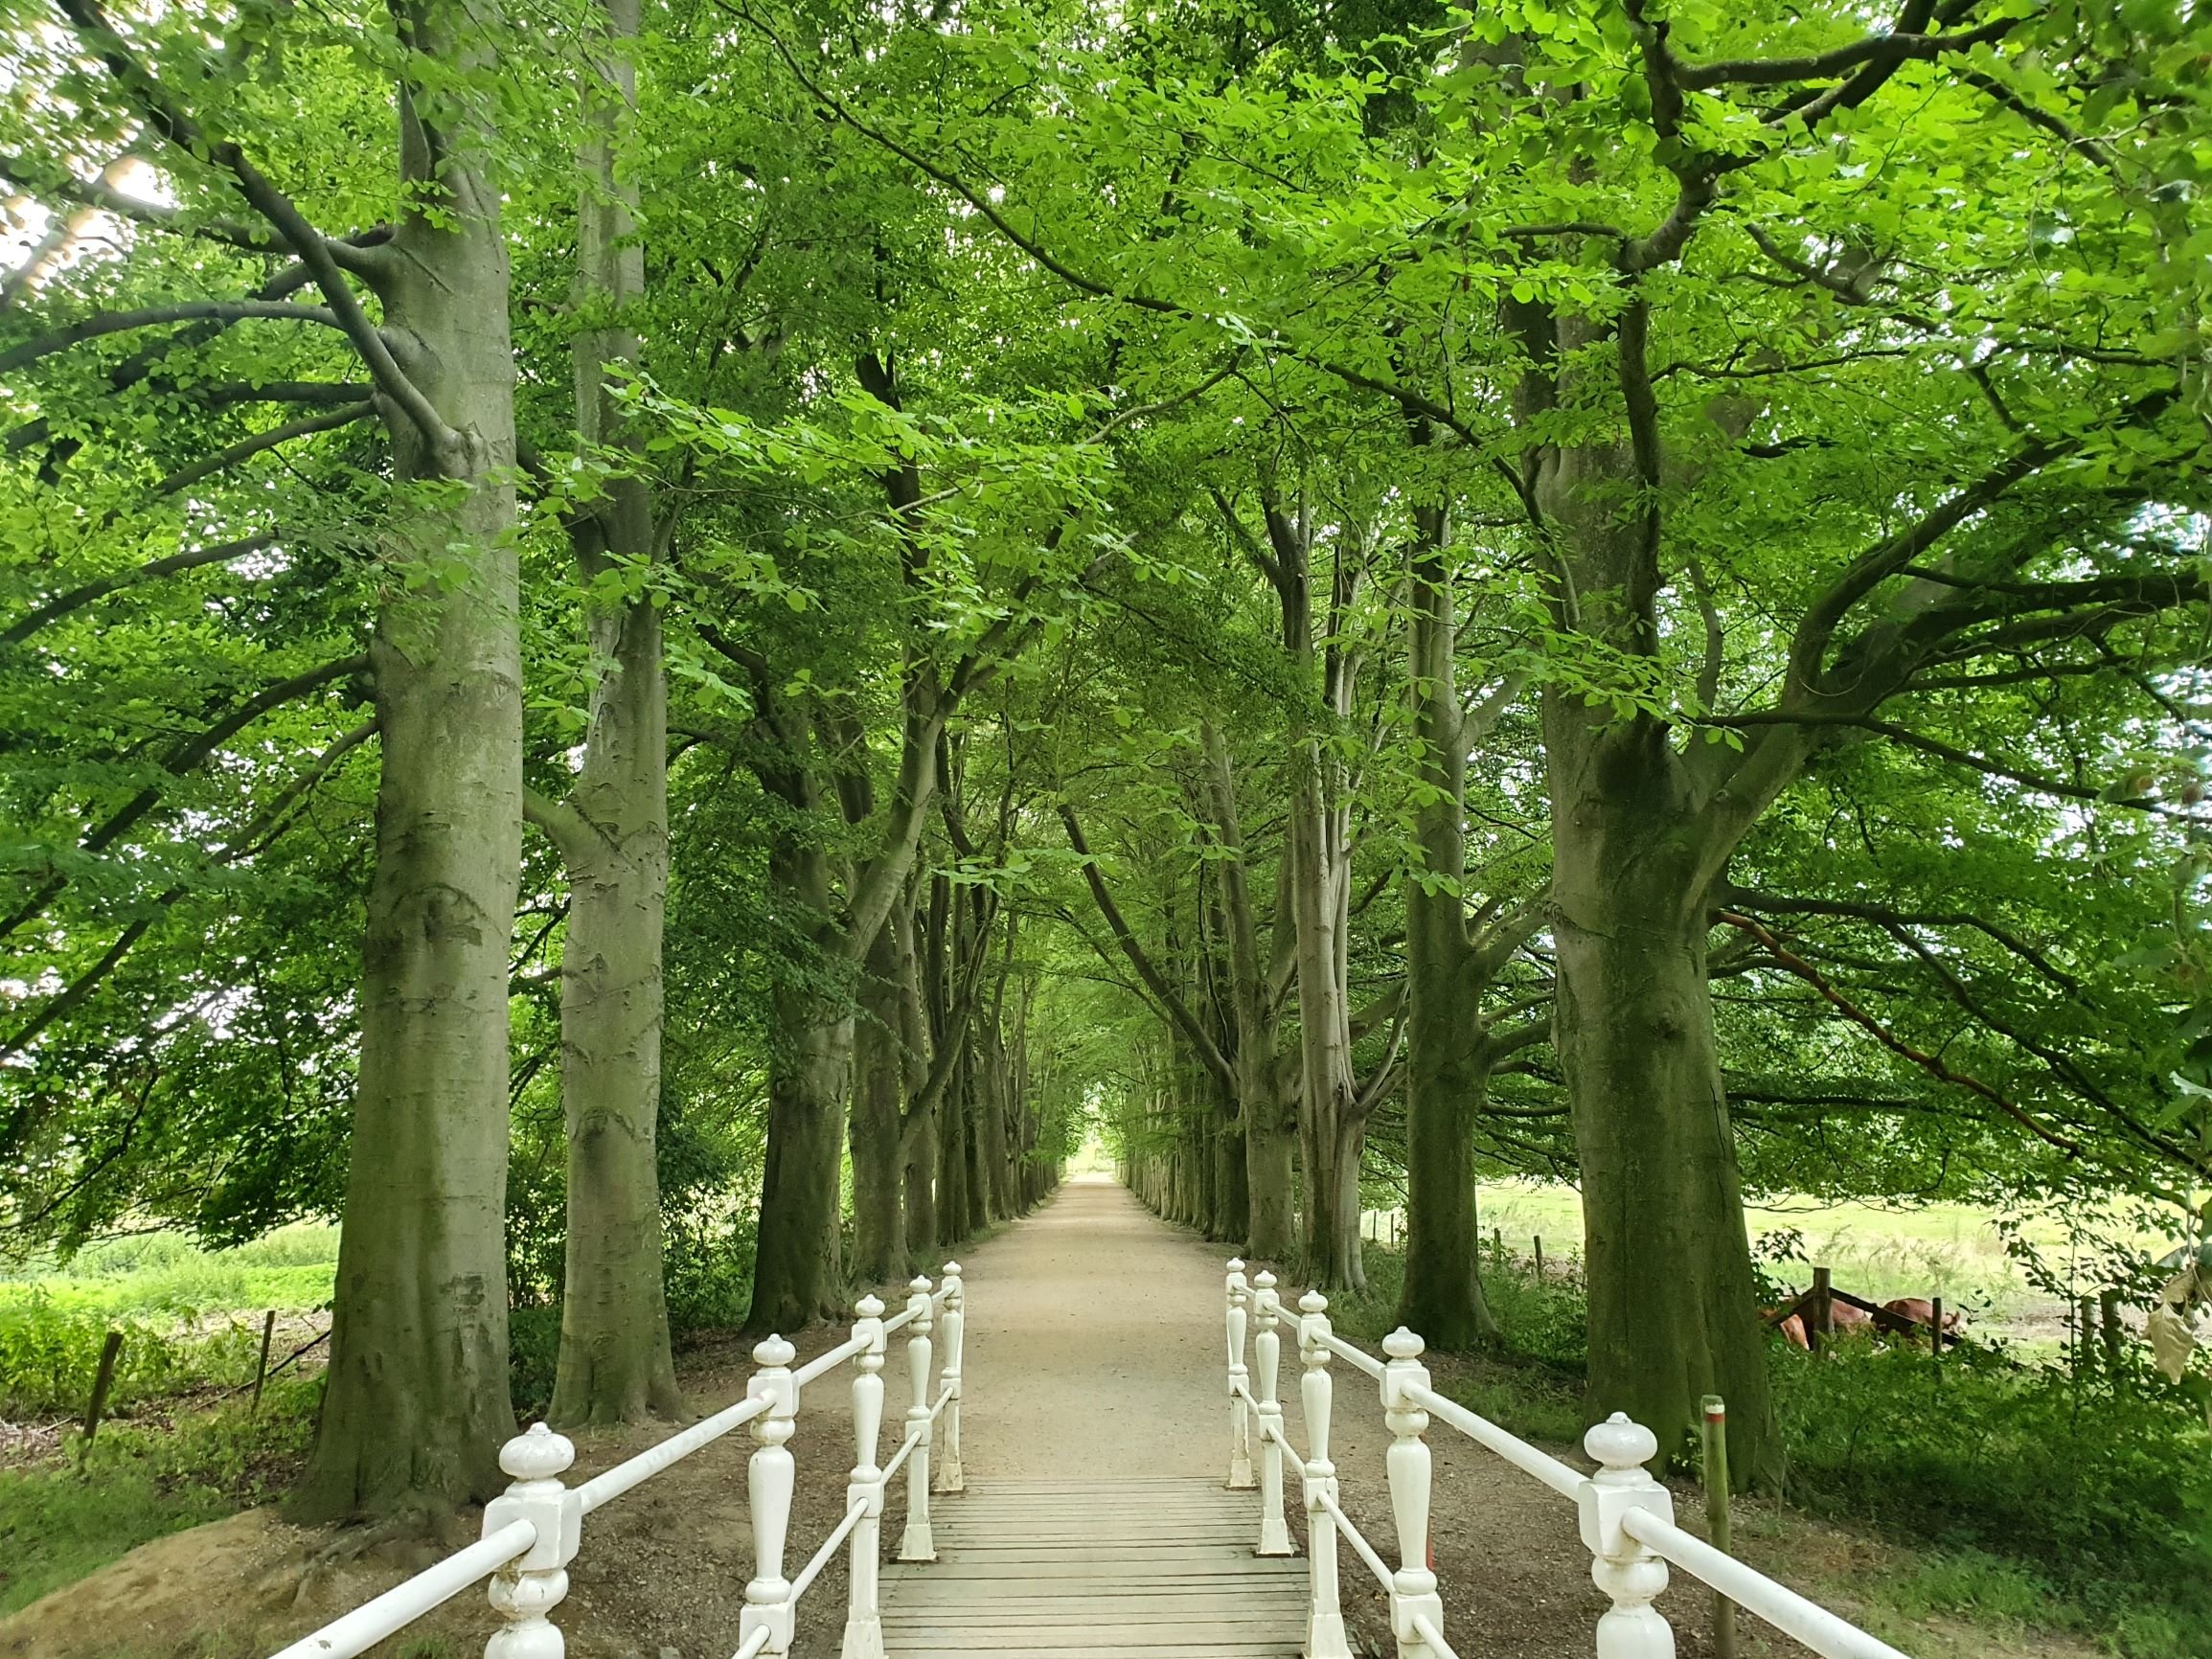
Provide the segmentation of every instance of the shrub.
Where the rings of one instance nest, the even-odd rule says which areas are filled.
[[[157,1429],[120,1422],[103,1428],[89,1448],[61,1466],[0,1470],[0,1615],[4,1615],[114,1560],[137,1545],[268,1500],[286,1486],[311,1434],[319,1379],[282,1378],[270,1385],[259,1413],[249,1416],[240,1403],[190,1416]]]
[[[1803,1508],[1859,1517],[1935,1542],[1961,1559],[1994,1556],[2024,1563],[2107,1622],[2146,1601],[2201,1618],[2212,1617],[2212,1438],[2188,1396],[2130,1363],[2078,1376],[2053,1368],[2017,1366],[2000,1353],[1960,1348],[1939,1365],[1921,1351],[1854,1341],[1841,1343],[1819,1360],[1778,1347],[1773,1367],[1777,1402],[1790,1450],[1790,1496]],[[2212,1652],[2212,1624],[2198,1624],[2205,1646]]]

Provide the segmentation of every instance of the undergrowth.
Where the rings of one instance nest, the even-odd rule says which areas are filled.
[[[1847,1339],[1817,1359],[1777,1341],[1770,1352],[1775,1400],[1789,1452],[1788,1499],[1802,1511],[1867,1525],[1915,1548],[1910,1567],[1865,1588],[1908,1618],[1943,1613],[1990,1624],[2092,1636],[2127,1659],[2204,1659],[2212,1654],[2212,1445],[2197,1393],[2164,1382],[2132,1352],[2081,1374],[1961,1346],[1938,1364],[1927,1352]],[[1555,1261],[1539,1281],[1526,1258],[1498,1259],[1486,1247],[1482,1281],[1499,1338],[1487,1352],[1438,1366],[1440,1386],[1465,1405],[1517,1434],[1554,1443],[1578,1441],[1584,1424],[1582,1377],[1586,1358],[1586,1307],[1578,1267]],[[1338,1332],[1373,1350],[1394,1325],[1403,1253],[1369,1245],[1365,1294],[1334,1297],[1330,1313]]]
[[[319,1378],[272,1381],[256,1415],[242,1401],[176,1415],[169,1420],[104,1423],[88,1447],[71,1435],[57,1455],[25,1468],[0,1469],[0,1615],[5,1615],[105,1565],[142,1543],[269,1501],[289,1487],[311,1436]]]

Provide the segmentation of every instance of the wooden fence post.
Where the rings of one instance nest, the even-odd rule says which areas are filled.
[[[1730,1487],[1727,1460],[1724,1399],[1718,1395],[1706,1395],[1702,1400],[1702,1464],[1710,1541],[1715,1548],[1726,1552],[1731,1548]],[[1735,1603],[1717,1590],[1714,1595],[1715,1653],[1718,1659],[1736,1659]]]
[[[1243,1395],[1249,1388],[1249,1373],[1244,1358],[1250,1292],[1244,1276],[1244,1261],[1233,1258],[1227,1264],[1226,1286],[1226,1333],[1228,1352],[1227,1375],[1230,1399],[1231,1444],[1227,1487],[1231,1490],[1249,1489],[1256,1486],[1251,1456],[1251,1424]]]
[[[266,1312],[260,1347],[259,1357],[249,1408],[249,1416],[257,1414],[263,1392],[277,1314],[275,1308]]]
[[[1944,1350],[1944,1307],[1942,1298],[1938,1295],[1930,1300],[1931,1321],[1931,1344],[1935,1358],[1940,1364]]]
[[[1261,1523],[1256,1554],[1262,1557],[1287,1557],[1292,1554],[1284,1511],[1282,1445],[1276,1435],[1282,1428],[1282,1412],[1278,1395],[1280,1304],[1273,1273],[1264,1270],[1254,1278],[1259,1328],[1255,1342],[1261,1504]]]
[[[947,1261],[942,1271],[941,1285],[945,1293],[943,1324],[944,1337],[943,1381],[948,1393],[944,1419],[943,1451],[937,1469],[938,1490],[943,1493],[958,1493],[965,1489],[961,1446],[963,1398],[963,1359],[965,1318],[965,1296],[961,1263]]]
[[[2123,1343],[2120,1314],[2120,1291],[2116,1288],[2105,1288],[2099,1295],[2100,1323],[2105,1360],[2108,1369],[2116,1374],[2120,1366]]]
[[[1303,1659],[1352,1659],[1342,1615],[1338,1580],[1335,1523],[1323,1505],[1323,1496],[1335,1500],[1338,1489],[1330,1445],[1333,1381],[1328,1369],[1332,1355],[1323,1339],[1330,1334],[1326,1297],[1310,1290],[1300,1301],[1299,1347],[1303,1368],[1300,1390],[1311,1455],[1303,1470],[1303,1494],[1308,1538],[1310,1604]]]
[[[1814,1353],[1821,1352],[1833,1329],[1833,1306],[1831,1269],[1825,1266],[1816,1266],[1813,1269],[1813,1279],[1810,1317],[1807,1322],[1808,1348]]]
[[[901,1561],[924,1562],[936,1560],[929,1510],[932,1405],[930,1385],[932,1307],[930,1280],[919,1276],[910,1282],[907,1307],[915,1314],[908,1327],[908,1356],[911,1395],[906,1420],[908,1431],[917,1441],[906,1470],[907,1511],[899,1556]]]
[[[1540,1284],[1545,1274],[1545,1262],[1542,1243],[1540,1235],[1534,1235],[1534,1265],[1536,1278]]]
[[[537,1534],[530,1549],[499,1568],[488,1585],[489,1601],[508,1624],[486,1642],[485,1659],[561,1659],[565,1640],[547,1615],[567,1595],[567,1566],[577,1554],[581,1536],[581,1494],[564,1487],[559,1477],[574,1464],[574,1444],[540,1422],[502,1445],[499,1466],[512,1479],[508,1489],[485,1507],[482,1531],[486,1537],[518,1520],[532,1522]]]
[[[871,1294],[858,1301],[853,1338],[866,1344],[855,1357],[855,1373],[851,1389],[855,1453],[847,1494],[848,1512],[856,1501],[865,1507],[849,1538],[848,1612],[841,1647],[841,1659],[884,1659],[878,1585],[885,1480],[878,1460],[885,1387],[881,1375],[885,1363],[884,1303]]]
[[[1596,1647],[1600,1659],[1670,1659],[1675,1651],[1673,1632],[1652,1602],[1668,1585],[1668,1564],[1629,1534],[1620,1523],[1629,1509],[1648,1509],[1672,1522],[1672,1495],[1643,1466],[1658,1452],[1656,1436],[1618,1412],[1585,1434],[1584,1450],[1603,1467],[1582,1487],[1578,1504],[1583,1540],[1593,1554],[1593,1579],[1613,1603],[1599,1621]]]
[[[124,1332],[112,1329],[106,1334],[97,1367],[95,1379],[82,1427],[82,1441],[88,1446],[95,1435],[105,1409],[117,1361],[124,1340]]]
[[[748,1391],[770,1401],[769,1409],[752,1421],[757,1445],[748,1462],[747,1487],[756,1560],[754,1577],[746,1583],[741,1620],[741,1646],[758,1630],[767,1631],[763,1655],[787,1655],[791,1645],[794,1610],[790,1601],[791,1585],[783,1568],[795,1480],[794,1460],[787,1446],[795,1428],[797,1391],[789,1365],[796,1349],[779,1335],[771,1335],[754,1348],[753,1356],[760,1368]]]
[[[1413,1623],[1416,1617],[1425,1618],[1439,1636],[1443,1635],[1443,1608],[1430,1560],[1429,1523],[1432,1483],[1431,1453],[1422,1437],[1428,1424],[1428,1413],[1406,1396],[1408,1387],[1427,1387],[1429,1375],[1419,1359],[1425,1349],[1423,1338],[1401,1326],[1383,1340],[1386,1360],[1381,1387],[1386,1424],[1393,1438],[1386,1454],[1386,1469],[1399,1552],[1399,1565],[1393,1575],[1390,1599],[1393,1629],[1399,1659],[1436,1659],[1436,1652]]]

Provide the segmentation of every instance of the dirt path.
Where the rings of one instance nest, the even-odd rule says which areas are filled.
[[[1073,1176],[1038,1210],[964,1257],[969,1319],[965,1358],[964,1460],[970,1472],[999,1477],[1146,1478],[1199,1475],[1226,1466],[1227,1404],[1223,1391],[1222,1269],[1212,1249],[1164,1225],[1108,1176]]]
[[[1114,1181],[1077,1176],[1035,1213],[965,1254],[969,1307],[963,1456],[979,1480],[1223,1479],[1228,1456],[1221,1284],[1226,1250],[1157,1220]],[[475,1534],[475,1516],[460,1515],[440,1535],[347,1553],[342,1536],[290,1527],[262,1510],[152,1543],[0,1624],[0,1659],[256,1659],[422,1567]],[[559,1617],[572,1659],[713,1659],[733,1650],[751,1554],[744,1477],[751,1436],[739,1432],[593,1515]],[[1555,1659],[1589,1652],[1602,1602],[1569,1506],[1456,1434],[1431,1433],[1435,1466],[1432,1544],[1454,1648],[1488,1659]],[[1753,1562],[1853,1617],[1868,1616],[1847,1586],[1894,1568],[1890,1549],[1786,1514],[1756,1510],[1739,1529]],[[791,1533],[794,1566],[841,1514],[852,1437],[841,1379],[810,1389],[793,1446],[799,1475]],[[1344,1509],[1381,1552],[1396,1556],[1382,1458],[1388,1442],[1373,1382],[1339,1362],[1333,1422]],[[496,1622],[474,1590],[378,1650],[378,1656],[477,1653]],[[2089,1658],[2075,1645],[2002,1640],[1926,1623],[1900,1634],[1922,1659]],[[695,1409],[711,1410],[743,1396],[752,1362],[734,1338],[691,1351],[678,1364]],[[1383,1596],[1349,1550],[1341,1557],[1344,1607],[1357,1653],[1391,1651]],[[838,1560],[801,1603],[797,1653],[836,1652],[846,1581]],[[1682,1659],[1711,1653],[1709,1596],[1678,1577],[1659,1604],[1675,1626]],[[580,1481],[663,1438],[667,1424],[577,1435]],[[1288,1436],[1303,1446],[1295,1342],[1285,1341],[1281,1383]],[[1747,1659],[1777,1659],[1805,1651],[1751,1625],[1738,1650]],[[815,1329],[800,1339],[802,1359],[841,1340],[843,1330]],[[1290,1532],[1303,1544],[1295,1474],[1286,1479]],[[1448,1393],[1467,1367],[1439,1358],[1436,1380]],[[1696,1505],[1678,1496],[1683,1524],[1696,1527]]]

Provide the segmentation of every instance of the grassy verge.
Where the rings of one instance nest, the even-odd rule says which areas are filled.
[[[1875,1625],[1944,1616],[2000,1636],[2056,1635],[2090,1640],[2128,1659],[2203,1659],[2212,1654],[2212,1440],[2195,1397],[2157,1378],[2132,1349],[2118,1365],[2080,1374],[1959,1351],[1938,1366],[1929,1353],[1849,1341],[1817,1359],[1777,1343],[1771,1352],[1775,1397],[1790,1456],[1788,1501],[1800,1513],[1870,1530],[1898,1548],[1894,1569],[1846,1586],[1876,1603]],[[1553,1443],[1580,1439],[1586,1326],[1579,1274],[1571,1264],[1538,1280],[1525,1261],[1499,1266],[1485,1250],[1485,1287],[1502,1337],[1494,1352],[1438,1369],[1444,1391],[1512,1432]],[[1334,1298],[1330,1313],[1339,1332],[1372,1350],[1392,1326],[1403,1255],[1370,1245],[1367,1294]]]
[[[57,1451],[22,1466],[0,1469],[0,1615],[7,1615],[114,1560],[142,1543],[269,1501],[290,1484],[308,1445],[319,1379],[283,1379],[271,1386],[258,1414],[249,1416],[242,1401],[104,1424],[88,1449],[71,1434]]]

